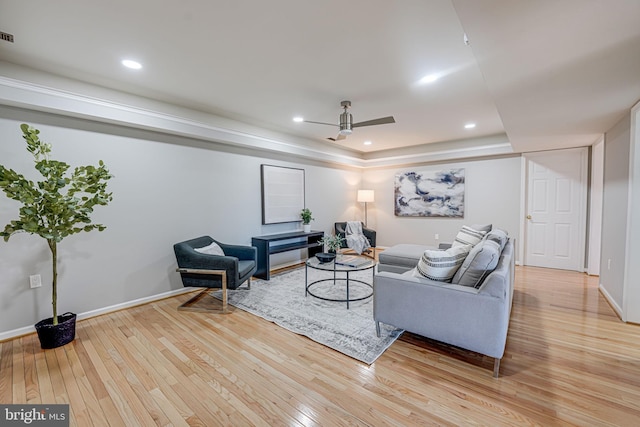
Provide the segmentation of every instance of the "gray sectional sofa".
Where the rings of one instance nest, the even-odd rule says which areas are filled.
[[[486,237],[472,249],[451,283],[427,279],[414,271],[425,249],[435,249],[418,245],[398,245],[380,253],[378,271],[374,279],[374,317],[378,334],[380,333],[380,323],[388,324],[422,336],[486,355],[494,358],[494,377],[498,377],[500,362],[504,352],[512,302],[515,270],[514,239],[505,237],[503,247],[490,258],[498,257],[497,265],[490,271],[482,272],[479,264],[485,265],[489,251]],[[463,281],[466,274],[466,286],[458,283]],[[469,283],[469,277],[473,278],[473,283]]]

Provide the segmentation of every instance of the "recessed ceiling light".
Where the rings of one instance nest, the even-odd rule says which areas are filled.
[[[128,68],[137,70],[142,68],[142,66],[139,62],[132,60],[124,59],[126,60],[122,60],[121,64]]]
[[[372,141],[364,141],[364,143],[362,144],[367,145],[372,145]]]
[[[464,125],[464,128],[467,129],[471,129],[476,127],[476,124],[474,123],[468,123]]]
[[[439,79],[439,75],[435,74],[430,74],[423,77],[419,80],[419,83],[424,84],[432,83]]]
[[[293,119],[294,122],[303,122],[304,120],[304,118],[299,116],[295,117]]]

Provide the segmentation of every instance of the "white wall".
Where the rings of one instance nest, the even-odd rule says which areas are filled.
[[[510,157],[434,164],[415,165],[408,168],[392,168],[364,171],[362,188],[375,189],[375,203],[369,204],[368,217],[369,226],[377,230],[378,246],[391,246],[398,243],[408,243],[436,245],[440,242],[451,242],[462,225],[493,223],[494,227],[504,229],[512,237],[519,238],[521,161],[519,156]],[[394,213],[394,182],[396,174],[409,171],[431,171],[460,167],[465,168],[465,214],[464,219],[412,217],[397,217]],[[440,235],[437,242],[434,237],[436,233]]]
[[[635,105],[631,112],[630,153],[629,159],[630,163],[629,170],[630,174],[629,193],[629,206],[627,218],[628,230],[626,245],[626,269],[624,279],[624,313],[623,320],[640,324],[640,280],[640,264],[638,260],[640,256],[640,103]]]
[[[81,233],[65,239],[59,246],[59,312],[82,313],[182,288],[176,268],[172,245],[176,242],[206,234],[228,243],[250,244],[251,236],[299,229],[299,223],[261,226],[260,163],[304,168],[306,172],[306,203],[316,218],[312,229],[331,231],[335,220],[354,214],[359,208],[353,195],[360,184],[361,174],[358,170],[337,169],[316,164],[289,162],[277,157],[269,158],[226,150],[214,144],[57,116],[0,106],[0,163],[37,180],[31,155],[26,151],[19,127],[20,123],[27,122],[41,130],[41,139],[53,144],[53,158],[65,161],[74,166],[97,163],[102,158],[115,178],[108,184],[115,197],[109,206],[96,208],[93,219],[108,226],[104,232]],[[38,237],[25,234],[13,235],[8,243],[0,243],[0,333],[30,326],[42,319],[51,316],[51,260],[46,242]],[[17,217],[18,203],[8,199],[0,196],[0,228]],[[32,274],[42,274],[43,288],[30,289],[28,277]],[[275,263],[288,261],[275,259]]]
[[[627,217],[629,178],[630,132],[630,119],[628,115],[605,134],[605,148],[602,225],[600,279],[601,288],[616,310],[622,316],[625,262],[625,245],[627,233]]]

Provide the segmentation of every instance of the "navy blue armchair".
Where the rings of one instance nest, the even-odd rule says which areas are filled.
[[[218,288],[223,290],[223,311],[226,311],[227,289],[238,289],[243,283],[247,282],[246,290],[250,288],[250,281],[257,268],[257,249],[252,246],[231,245],[220,242],[208,236],[202,236],[197,238],[174,244],[174,250],[178,266],[177,270],[180,274],[184,287],[203,287],[208,288],[179,308],[186,309],[209,292],[209,288]],[[224,255],[215,255],[197,252],[196,249],[207,247],[215,242],[224,251]]]

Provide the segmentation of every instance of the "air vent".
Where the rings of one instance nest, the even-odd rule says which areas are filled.
[[[11,34],[5,33],[0,31],[0,39],[5,41],[13,43],[14,41],[14,36]]]

